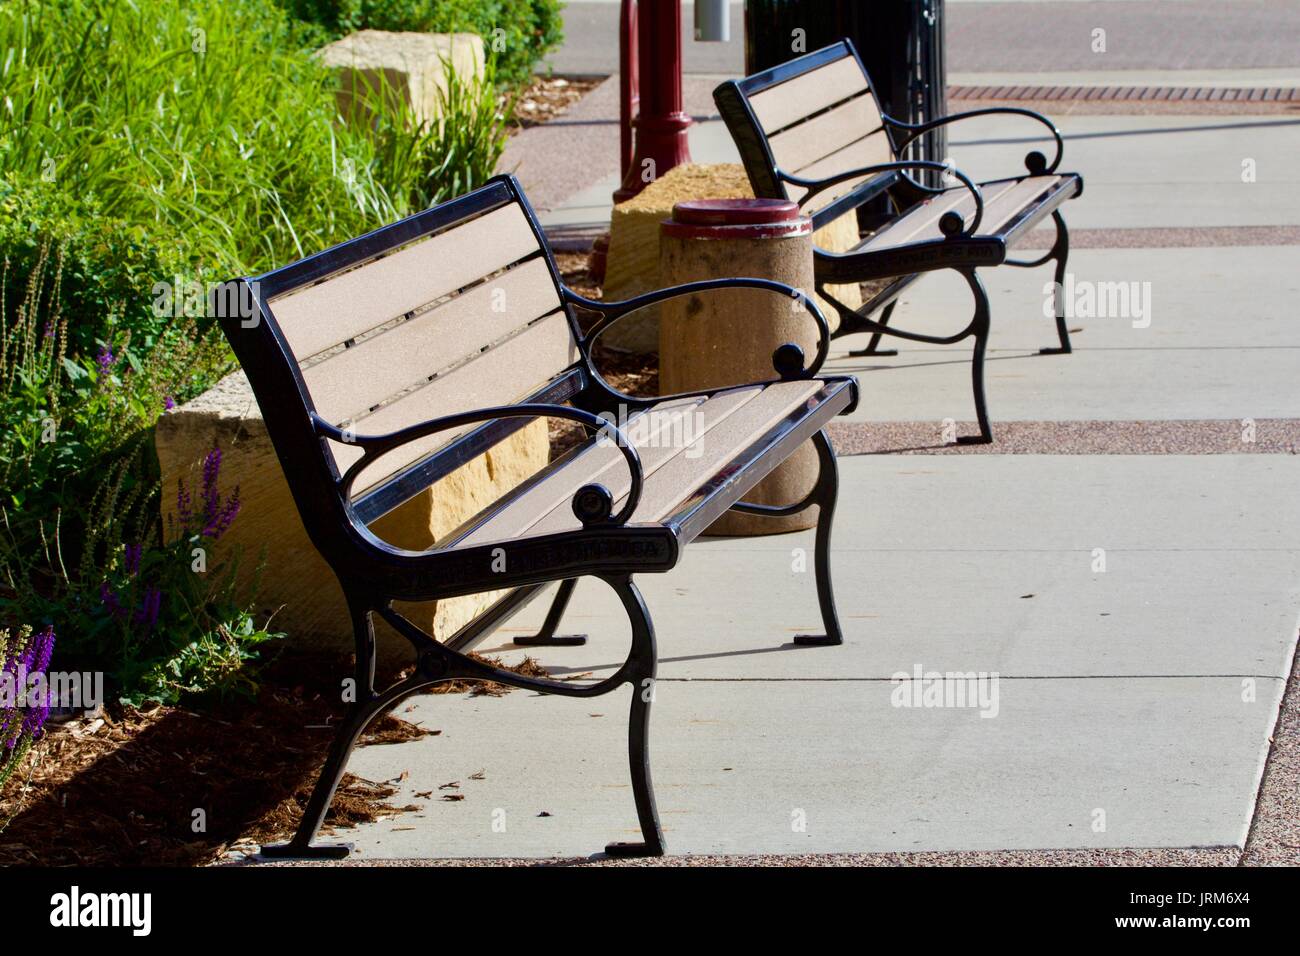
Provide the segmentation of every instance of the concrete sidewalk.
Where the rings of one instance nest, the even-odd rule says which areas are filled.
[[[811,574],[791,571],[794,549],[811,549],[811,534],[704,543],[690,550],[677,572],[640,579],[659,634],[661,663],[652,737],[657,792],[672,853],[796,853],[1053,848],[1239,846],[1245,841],[1267,744],[1293,653],[1300,596],[1300,504],[1289,492],[1300,479],[1300,460],[1292,456],[951,458],[845,458],[834,576],[847,643],[839,648],[798,648],[790,637],[819,628]],[[351,768],[369,780],[403,778],[395,802],[423,805],[422,819],[405,814],[349,834],[366,856],[583,856],[636,827],[624,761],[625,695],[576,702],[516,692],[499,699],[418,698],[402,715],[442,734],[405,746],[363,748]],[[627,624],[602,584],[580,587],[566,627],[592,635],[585,648],[549,649],[535,656],[556,676],[607,674],[626,652]],[[893,674],[927,671],[999,674],[995,704],[985,708],[898,708]],[[529,633],[541,620],[539,605],[501,634]],[[503,639],[482,651],[518,659]],[[1104,549],[1106,571],[1095,573],[1097,548]]]

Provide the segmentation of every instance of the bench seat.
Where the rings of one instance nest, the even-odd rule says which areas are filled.
[[[696,537],[716,516],[734,504],[785,456],[784,447],[796,447],[853,403],[856,384],[851,378],[829,378],[733,388],[702,396],[667,400],[630,416],[623,427],[641,458],[644,480],[641,497],[629,523],[666,525],[685,541]],[[624,505],[632,480],[624,457],[611,440],[597,436],[582,443],[487,514],[453,536],[451,547],[467,547],[580,529],[582,525],[570,507],[575,494],[584,484],[601,483],[612,493],[617,511]]]
[[[593,698],[630,685],[627,742],[631,789],[642,840],[606,846],[610,855],[663,855],[664,842],[650,778],[648,731],[658,655],[654,627],[633,575],[671,571],[685,546],[729,511],[777,518],[817,508],[811,571],[825,632],[790,636],[797,645],[828,646],[844,643],[832,592],[829,545],[839,480],[826,425],[857,402],[857,383],[850,376],[818,376],[830,349],[830,327],[815,300],[792,286],[759,277],[718,277],[652,291],[622,302],[588,299],[565,285],[532,209],[514,177],[505,174],[462,196],[265,274],[222,284],[210,303],[252,387],[304,527],[343,587],[356,642],[351,697],[296,832],[288,844],[261,848],[264,856],[338,858],[348,848],[313,844],[358,737],[372,720],[412,694],[447,680],[490,681],[543,694]],[[772,375],[754,382],[656,398],[625,395],[609,386],[593,360],[594,342],[616,321],[674,298],[739,289],[779,296],[818,329],[815,355],[788,341],[770,353]],[[556,631],[579,579],[612,589],[626,612],[632,634],[623,663],[610,675],[579,682],[520,672],[469,652],[552,584],[557,586],[540,633],[515,636],[515,646],[570,646],[587,638]],[[430,547],[407,549],[382,535],[375,521],[418,496],[438,496],[447,477],[461,483],[493,465],[492,450],[538,420],[565,421],[584,429],[574,446]],[[805,447],[817,456],[816,482],[775,504],[743,500],[756,484]],[[472,594],[492,596],[486,608],[451,634],[437,637],[411,619],[409,607]],[[392,682],[378,681],[376,619],[410,643],[415,666]],[[579,323],[579,309],[596,321]]]
[[[1004,179],[980,184],[984,205],[983,213],[975,238],[993,237],[1002,239],[1010,245],[1080,190],[1080,177],[1071,173]],[[965,226],[970,226],[975,210],[974,196],[963,186],[955,186],[934,197],[925,199],[863,240],[846,254],[884,250],[921,242],[945,240],[938,221],[946,212],[955,211],[961,215]]]
[[[851,42],[847,39],[744,78],[725,82],[714,90],[715,103],[737,147],[756,196],[797,201],[818,228],[854,211],[865,234],[856,246],[843,252],[814,247],[815,290],[840,315],[835,336],[870,333],[866,348],[848,353],[854,357],[896,355],[896,350],[879,348],[883,335],[929,345],[952,345],[971,337],[971,387],[979,434],[958,436],[958,443],[989,443],[993,437],[984,390],[984,363],[991,326],[989,297],[976,270],[1003,265],[1026,268],[1054,262],[1054,288],[1063,286],[1069,249],[1068,231],[1059,206],[1082,193],[1082,176],[1059,172],[1065,144],[1059,130],[1045,116],[1019,107],[989,107],[910,123],[882,112],[871,81]],[[1025,174],[978,184],[950,162],[919,158],[919,147],[930,133],[953,124],[993,116],[1013,116],[1037,125],[1056,146],[1051,159],[1035,149],[1024,156]],[[935,335],[889,325],[900,295],[919,275],[942,270],[957,271],[971,288],[974,309],[968,324],[956,334]],[[1027,261],[1009,258],[1006,251],[1047,216],[1056,224],[1056,238],[1046,255]],[[1040,349],[1043,354],[1069,353],[1072,349],[1062,296],[1051,302],[1058,344]],[[886,279],[859,303],[837,295],[837,288]]]

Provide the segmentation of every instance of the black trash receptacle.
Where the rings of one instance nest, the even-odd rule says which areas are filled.
[[[752,74],[846,38],[854,43],[873,81],[883,110],[895,118],[914,123],[927,121],[946,114],[946,72],[944,64],[944,21],[943,0],[882,0],[868,3],[861,0],[745,0],[745,40],[746,74]],[[916,140],[905,152],[905,158],[944,162],[947,144],[946,128],[941,127]],[[924,174],[932,186],[938,184],[939,173]]]

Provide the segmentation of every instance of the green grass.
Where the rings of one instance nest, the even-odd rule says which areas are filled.
[[[304,51],[294,22],[269,0],[12,0],[0,6],[0,167],[12,189],[56,185],[59,191],[95,202],[100,214],[184,249],[191,264],[220,278],[279,265],[473,187],[491,174],[505,139],[492,81],[458,83],[448,101],[451,136],[413,124],[398,104],[384,107],[372,128],[358,130],[336,123],[333,76]]]

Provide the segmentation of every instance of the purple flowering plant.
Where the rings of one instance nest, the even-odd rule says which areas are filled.
[[[41,738],[50,708],[49,687],[42,678],[47,675],[55,641],[52,625],[35,632],[29,625],[18,628],[0,628],[0,789],[24,761],[34,744]]]
[[[221,448],[215,447],[204,458],[196,484],[179,479],[166,542],[161,545],[127,538],[110,557],[111,567],[99,585],[94,608],[97,625],[121,640],[115,683],[128,690],[121,699],[132,704],[152,699],[170,703],[189,693],[247,685],[248,677],[239,673],[244,663],[256,658],[255,646],[275,636],[253,625],[247,598],[241,600],[236,575],[238,554],[220,562],[211,546],[225,535],[239,514],[241,502],[238,484],[229,492],[223,492]]]

